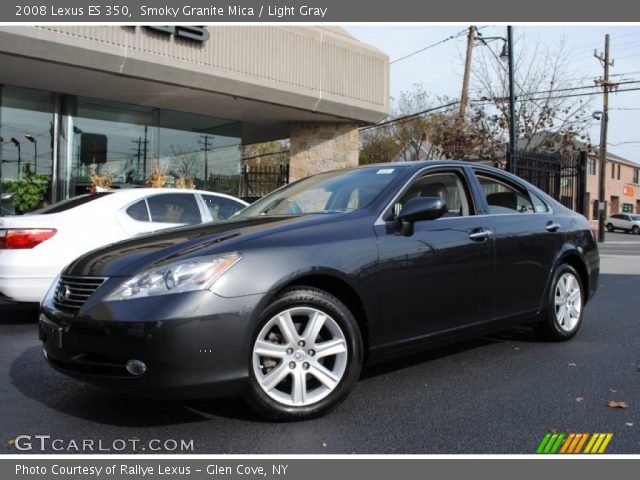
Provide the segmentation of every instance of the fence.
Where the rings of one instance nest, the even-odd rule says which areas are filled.
[[[513,156],[508,156],[507,169],[513,173],[539,188],[567,207],[579,213],[586,215],[588,206],[586,204],[586,170],[587,156],[585,151],[567,154],[550,154],[516,150]]]
[[[240,180],[240,196],[245,199],[254,200],[261,197],[282,186],[288,184],[289,180],[289,165],[259,166],[243,165]]]

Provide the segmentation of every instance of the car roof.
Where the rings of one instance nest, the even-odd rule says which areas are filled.
[[[240,199],[231,195],[216,192],[192,189],[166,188],[156,188],[146,187],[144,188],[132,188],[109,190],[110,194],[109,197],[121,199],[129,199],[131,200],[157,194],[176,193],[184,193],[208,195],[212,195],[233,200],[245,205],[249,205],[247,203]]]

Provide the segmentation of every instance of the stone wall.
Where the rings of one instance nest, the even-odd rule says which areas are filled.
[[[303,178],[316,173],[358,165],[358,125],[354,123],[293,122],[291,126],[290,143],[290,182]]]

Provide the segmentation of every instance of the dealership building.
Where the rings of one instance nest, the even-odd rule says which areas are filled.
[[[378,121],[387,114],[389,106],[389,59],[380,50],[360,42],[338,27],[266,26],[60,26],[43,25],[37,26],[0,26],[0,187],[6,198],[11,183],[24,176],[25,169],[45,176],[50,183],[47,201],[58,201],[85,191],[92,173],[111,176],[114,185],[131,186],[144,184],[155,169],[167,173],[169,187],[181,178],[192,178],[198,186],[210,186],[209,179],[234,179],[240,175],[242,145],[289,138],[290,178],[294,180],[313,173],[358,164],[358,127]],[[237,195],[237,182],[225,182],[224,190]]]

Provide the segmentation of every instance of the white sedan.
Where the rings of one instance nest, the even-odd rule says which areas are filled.
[[[40,302],[54,279],[64,266],[80,255],[93,249],[143,233],[179,226],[226,219],[245,207],[247,203],[228,195],[196,190],[137,188],[80,195],[26,215],[7,217],[0,217],[0,303],[25,302]]]

